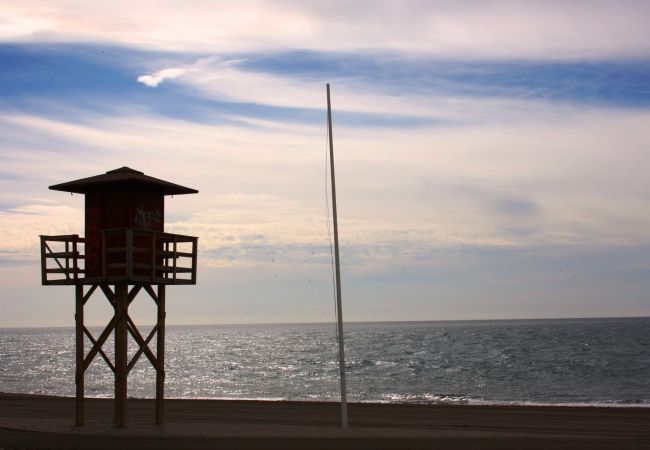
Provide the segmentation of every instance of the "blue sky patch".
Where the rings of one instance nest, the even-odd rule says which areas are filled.
[[[237,69],[297,79],[326,81],[337,80],[362,92],[368,86],[377,91],[392,95],[446,95],[466,97],[499,97],[641,108],[650,107],[650,61],[598,62],[546,62],[458,61],[400,57],[389,54],[360,54],[295,51],[275,54],[241,54],[223,55],[227,59],[239,60]],[[95,114],[111,114],[120,109],[136,111],[140,109],[154,114],[201,123],[221,123],[231,121],[236,116],[313,124],[323,123],[323,110],[282,107],[261,104],[207,99],[198,92],[173,81],[165,81],[155,88],[149,88],[136,81],[138,76],[169,67],[177,67],[190,64],[204,55],[147,52],[118,47],[79,45],[0,45],[0,105],[5,110],[27,111],[36,109],[39,114],[59,116],[63,113],[71,120],[82,120],[90,110]],[[425,118],[385,114],[338,112],[337,121],[348,126],[408,127],[434,125],[439,122]]]

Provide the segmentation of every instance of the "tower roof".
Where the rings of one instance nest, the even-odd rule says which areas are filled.
[[[160,192],[164,195],[175,195],[199,193],[194,189],[145,175],[144,173],[125,166],[120,168],[108,171],[104,174],[58,184],[50,186],[49,189],[67,192],[84,194],[107,185],[122,185],[126,184],[137,185],[155,190]]]

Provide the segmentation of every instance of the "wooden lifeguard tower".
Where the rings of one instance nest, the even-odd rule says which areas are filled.
[[[199,193],[193,189],[151,177],[125,166],[100,175],[50,186],[53,190],[85,194],[85,237],[74,235],[40,236],[42,285],[75,285],[76,363],[76,425],[84,425],[84,373],[98,353],[115,374],[115,424],[121,428],[126,422],[127,376],[143,353],[156,370],[156,396],[155,418],[157,425],[164,421],[164,388],[165,286],[196,283],[197,237],[164,233],[164,196]],[[113,316],[98,338],[94,337],[84,324],[84,305],[99,288],[114,310]],[[129,306],[141,291],[146,292],[157,305],[157,321],[150,333],[144,338],[127,312]],[[102,348],[113,331],[114,335],[115,354],[112,362]],[[127,351],[129,333],[137,345],[137,350],[129,362]],[[152,352],[149,345],[156,336],[156,353]],[[86,354],[84,347],[86,337],[92,346]]]

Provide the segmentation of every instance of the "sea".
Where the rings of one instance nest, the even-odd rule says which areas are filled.
[[[613,318],[609,319],[573,319],[427,322],[346,323],[344,327],[348,400],[352,401],[401,403],[518,405],[619,406],[650,407],[650,318]],[[338,355],[335,324],[166,326],[166,369],[165,392],[167,398],[339,401],[340,397]],[[0,392],[74,396],[74,330],[70,328],[31,328],[27,329],[0,329]],[[86,373],[86,397],[113,397],[113,373],[98,354]],[[143,354],[128,376],[129,397],[151,398],[155,392],[155,372]],[[103,346],[107,357],[112,358],[113,345],[111,339]],[[137,352],[136,344],[130,342],[130,354]],[[91,328],[96,338],[102,328]],[[151,346],[155,353],[155,337]]]

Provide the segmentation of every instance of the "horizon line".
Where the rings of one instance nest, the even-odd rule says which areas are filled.
[[[402,324],[462,322],[482,322],[545,321],[582,320],[590,320],[607,319],[611,320],[620,319],[650,319],[650,316],[576,316],[574,317],[548,317],[526,318],[503,318],[481,319],[440,319],[410,320],[391,320],[347,321],[346,324]],[[260,322],[236,323],[166,323],[165,327],[190,327],[213,326],[272,326],[295,325],[335,325],[335,321],[325,321],[315,322]],[[25,329],[61,329],[74,328],[74,324],[70,325],[36,326],[0,326],[0,330]],[[88,327],[104,327],[104,324],[92,324]],[[156,325],[152,323],[141,323],[140,326]]]

